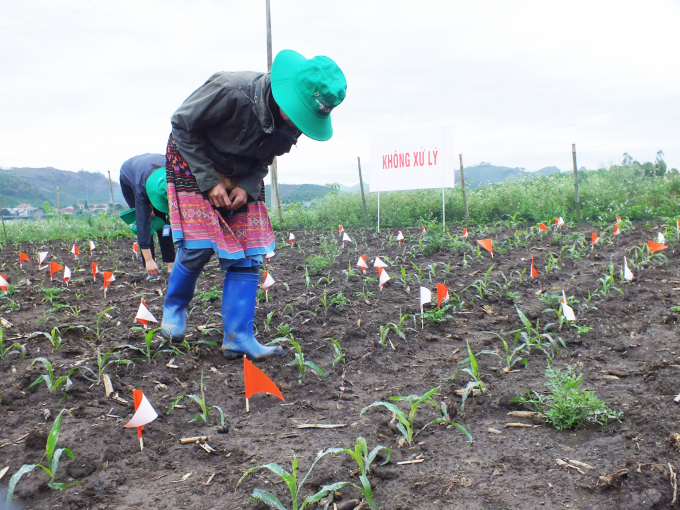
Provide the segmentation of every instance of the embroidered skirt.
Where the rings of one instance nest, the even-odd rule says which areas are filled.
[[[220,259],[241,259],[269,253],[275,249],[275,238],[265,203],[265,189],[263,181],[258,199],[247,204],[236,211],[222,211],[215,209],[201,192],[188,164],[179,151],[171,135],[168,143],[166,156],[167,190],[173,239],[178,246],[190,249],[199,249],[212,248]],[[228,191],[237,185],[236,181],[223,176],[223,182]]]

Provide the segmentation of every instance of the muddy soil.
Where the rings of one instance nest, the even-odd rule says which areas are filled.
[[[245,411],[242,360],[225,360],[219,349],[221,336],[220,299],[207,291],[221,289],[222,273],[213,259],[200,279],[188,323],[190,346],[177,352],[159,352],[159,337],[154,338],[151,361],[134,347],[145,348],[143,332],[132,328],[141,298],[160,321],[166,282],[147,282],[128,239],[98,243],[96,250],[75,260],[67,243],[6,245],[0,253],[1,269],[17,292],[0,299],[0,316],[13,325],[4,327],[4,348],[15,342],[26,345],[25,359],[10,351],[0,363],[0,469],[10,467],[0,482],[2,490],[20,466],[43,461],[47,435],[58,412],[67,408],[57,446],[72,449],[75,461],[63,456],[55,481],[80,481],[66,490],[50,490],[46,473],[38,469],[19,480],[14,502],[26,509],[236,509],[265,507],[249,498],[254,488],[272,491],[290,509],[286,486],[267,470],[255,473],[236,486],[245,470],[272,461],[289,470],[294,454],[305,473],[319,451],[332,447],[353,447],[357,436],[392,449],[389,464],[371,469],[370,479],[377,507],[393,509],[464,508],[468,509],[541,508],[643,509],[670,508],[674,493],[669,471],[678,469],[678,455],[668,438],[680,429],[674,396],[680,393],[680,350],[674,305],[680,305],[677,249],[664,250],[667,264],[659,257],[634,270],[635,281],[620,284],[619,271],[625,255],[639,264],[633,249],[656,237],[656,225],[636,225],[590,250],[590,229],[582,228],[588,247],[570,259],[565,248],[555,270],[546,274],[549,257],[575,241],[577,230],[567,228],[558,238],[551,232],[523,244],[514,242],[516,229],[493,227],[484,234],[470,231],[470,247],[479,236],[493,238],[496,254],[476,256],[471,249],[448,249],[420,236],[420,229],[410,229],[402,246],[395,241],[396,232],[355,231],[330,268],[305,278],[305,259],[340,246],[334,233],[297,231],[294,247],[280,233],[275,257],[266,264],[276,282],[255,313],[260,340],[270,342],[290,327],[306,358],[324,369],[326,378],[307,370],[302,385],[290,343],[281,357],[257,363],[280,387],[286,402],[264,393],[250,398],[250,413]],[[580,337],[575,327],[552,325],[548,332],[563,342],[552,363],[557,367],[573,364],[584,374],[584,385],[622,414],[620,422],[559,432],[539,420],[507,416],[510,411],[529,409],[510,401],[527,389],[543,392],[548,355],[536,349],[508,370],[499,334],[510,343],[522,325],[514,304],[542,327],[557,320],[537,294],[562,294],[573,296],[578,325],[593,327]],[[379,406],[359,415],[365,406],[395,396],[420,395],[440,385],[436,397],[474,437],[472,443],[453,426],[433,425],[420,432],[411,445],[405,444],[388,411]],[[380,344],[380,326],[399,322],[401,314],[419,314],[419,286],[434,289],[436,283],[446,283],[457,311],[438,326],[407,317],[402,324],[405,340],[392,329]],[[53,364],[56,379],[77,365],[97,371],[97,349],[134,361],[132,366],[109,365],[115,398],[84,369],[73,372],[68,392],[62,386],[51,394],[44,383],[28,388],[46,370],[33,359],[46,356]],[[327,456],[317,464],[301,493],[309,496],[325,484],[346,480],[360,485],[355,465],[347,455]],[[466,373],[445,381],[463,367],[468,342],[473,351],[497,351],[477,356],[485,393],[468,398],[463,413],[457,392],[471,379]],[[144,451],[140,451],[135,431],[121,427],[134,414],[132,389],[142,389],[160,416],[144,429]],[[199,394],[202,373],[207,404],[223,409],[227,426],[221,430],[219,411],[213,409],[207,420],[190,421],[201,409],[187,397],[169,414],[165,414],[173,399],[183,394]],[[49,251],[49,259],[68,265],[74,273],[70,286],[36,266],[36,251]],[[611,260],[615,265],[615,290],[605,297],[594,296]],[[372,260],[380,255],[392,280],[379,292]],[[93,282],[91,261],[116,274],[104,297],[101,274]],[[494,292],[479,298],[472,285],[493,265],[486,286]],[[438,417],[433,407],[420,407],[415,426]],[[45,334],[58,326],[64,346],[54,349]],[[347,487],[336,498],[336,505],[361,496],[357,490]],[[365,277],[355,266],[360,255],[367,255],[370,267]],[[345,360],[333,366],[336,355],[331,338],[339,342]],[[341,428],[301,429],[299,424],[337,424]],[[180,444],[181,437],[208,436],[201,443]],[[19,270],[18,251],[24,251],[33,259]],[[340,292],[349,302],[343,306],[329,305]],[[531,256],[540,276],[529,277]],[[65,289],[51,300],[47,288]],[[586,463],[564,467],[557,459]],[[527,427],[503,428],[510,422],[523,422]],[[403,266],[409,281],[398,279]]]

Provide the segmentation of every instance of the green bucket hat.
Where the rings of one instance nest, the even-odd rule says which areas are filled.
[[[167,214],[169,210],[167,192],[166,171],[165,167],[160,167],[151,173],[147,179],[146,184],[146,190],[150,201],[154,208]]]
[[[344,74],[333,60],[324,56],[316,56],[309,60],[293,50],[283,50],[276,55],[271,70],[271,86],[275,101],[300,131],[314,140],[323,141],[330,139],[333,133],[330,115],[331,111],[345,99],[347,84]]]

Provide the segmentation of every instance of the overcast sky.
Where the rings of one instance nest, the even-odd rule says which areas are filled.
[[[445,125],[452,134],[454,154],[463,153],[465,166],[484,162],[536,170],[553,164],[566,171],[571,168],[571,143],[576,143],[579,166],[591,168],[621,162],[624,151],[641,161],[653,160],[658,149],[664,150],[669,166],[680,167],[680,0],[628,1],[514,1],[272,0],[273,53],[290,48],[308,57],[327,54],[344,70],[348,83],[347,100],[332,113],[335,134],[329,142],[318,142],[302,137],[290,154],[278,159],[280,183],[341,183],[351,185],[357,183],[356,156],[369,174],[370,134],[397,128]],[[215,71],[266,70],[265,0],[0,0],[0,165],[111,172],[116,179],[121,164],[131,156],[147,152],[165,152],[172,112]]]

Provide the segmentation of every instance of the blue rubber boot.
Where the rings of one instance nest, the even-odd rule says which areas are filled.
[[[282,354],[283,350],[282,346],[262,346],[254,336],[254,322],[256,299],[259,277],[257,273],[234,272],[226,271],[223,290],[222,303],[222,317],[224,329],[224,337],[222,348],[226,357],[241,357],[245,354],[249,359],[260,360],[274,355],[278,356]]]
[[[169,279],[167,292],[163,308],[163,317],[161,325],[161,335],[165,338],[173,343],[182,343],[185,337],[186,331],[186,322],[188,305],[193,297],[197,280],[201,271],[191,271],[181,264],[179,257],[175,262],[171,273]]]

